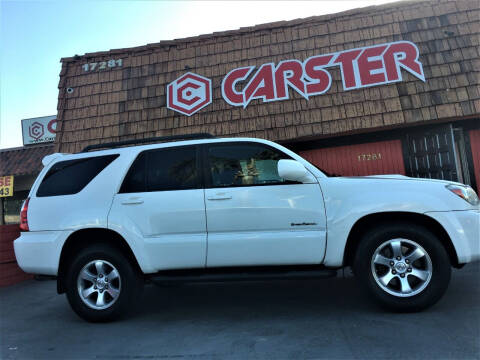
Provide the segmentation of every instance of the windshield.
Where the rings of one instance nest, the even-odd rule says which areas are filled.
[[[332,173],[330,173],[321,168],[310,162],[309,163],[317,169],[319,170],[328,177],[339,177],[343,175]]]

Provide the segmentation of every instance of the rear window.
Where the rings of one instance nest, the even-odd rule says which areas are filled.
[[[58,162],[51,167],[43,179],[37,191],[36,197],[43,197],[75,194],[79,192],[115,159],[120,155],[116,154],[115,155],[99,156]]]

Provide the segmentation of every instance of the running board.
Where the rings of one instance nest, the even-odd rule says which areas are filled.
[[[328,269],[318,266],[307,267],[303,266],[297,267],[260,267],[224,268],[204,269],[174,270],[164,271],[154,274],[147,275],[148,279],[155,283],[185,282],[189,283],[194,282],[222,282],[245,281],[295,280],[331,278],[337,276],[337,270],[332,269]]]

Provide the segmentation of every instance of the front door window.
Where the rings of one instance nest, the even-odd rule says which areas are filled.
[[[284,184],[285,180],[278,175],[277,164],[280,159],[289,159],[289,156],[269,147],[259,144],[247,144],[237,143],[235,144],[218,145],[212,146],[208,149],[208,160],[210,172],[210,179],[212,187],[227,187],[246,186],[265,185]]]

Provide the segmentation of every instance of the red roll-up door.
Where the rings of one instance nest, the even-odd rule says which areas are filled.
[[[480,191],[480,129],[474,129],[476,130],[471,130],[469,131],[469,135],[474,166],[475,180],[477,187],[477,193],[479,193]]]
[[[317,166],[332,174],[347,176],[360,176],[382,174],[400,174],[405,175],[405,168],[402,150],[402,145],[400,140],[393,140],[389,141],[385,141],[352,145],[334,147],[311,150],[301,151],[300,155]]]

